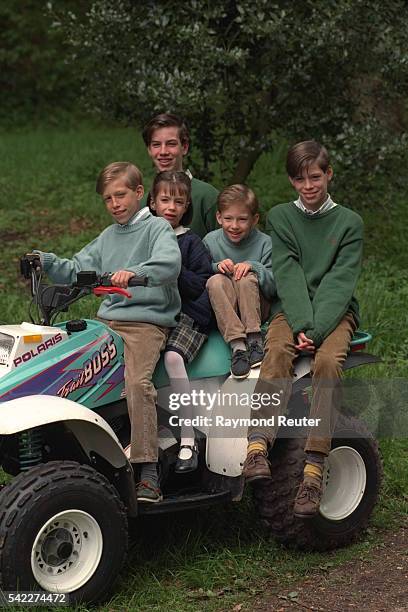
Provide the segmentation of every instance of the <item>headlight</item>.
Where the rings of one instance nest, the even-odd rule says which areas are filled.
[[[15,340],[12,336],[7,335],[3,333],[0,333],[0,365],[8,365],[10,356]]]

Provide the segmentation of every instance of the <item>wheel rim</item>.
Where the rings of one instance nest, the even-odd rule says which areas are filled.
[[[324,491],[320,506],[320,514],[327,519],[334,521],[339,521],[344,519],[351,515],[360,503],[365,491],[366,483],[366,468],[362,457],[354,448],[346,446],[334,448],[330,453],[327,460],[323,477],[324,487]]]
[[[103,546],[103,538],[101,530],[96,520],[88,513],[79,510],[72,509],[57,514],[47,521],[38,532],[33,545],[31,557],[31,565],[34,577],[40,586],[45,590],[64,593],[76,590],[86,583],[94,573],[100,562]]]

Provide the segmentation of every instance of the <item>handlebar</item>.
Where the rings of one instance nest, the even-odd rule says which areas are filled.
[[[96,273],[92,271],[84,271],[77,273],[77,281],[76,286],[81,287],[90,288],[95,296],[104,296],[108,294],[118,294],[129,298],[133,297],[131,293],[125,289],[111,284],[111,280],[112,274],[107,273],[100,276],[96,275]],[[129,287],[143,286],[147,286],[148,281],[148,277],[139,277],[135,276],[130,278],[128,284]]]
[[[132,294],[125,289],[111,284],[112,274],[108,273],[97,275],[95,271],[82,271],[78,273],[76,282],[69,285],[47,285],[41,283],[42,270],[39,256],[35,253],[29,253],[20,259],[20,270],[25,279],[31,279],[31,292],[41,317],[41,323],[47,325],[52,323],[58,313],[66,311],[71,304],[83,297],[92,293],[97,296],[105,296],[109,294],[119,294],[131,299]],[[147,286],[149,277],[140,277],[134,276],[129,280],[128,287]]]
[[[100,288],[118,288],[111,284],[112,273],[106,273],[102,275],[98,275],[93,271],[82,271],[77,273],[77,281],[75,285],[79,287]],[[148,282],[148,277],[140,277],[134,276],[128,281],[128,286],[132,287],[139,286],[147,286]]]

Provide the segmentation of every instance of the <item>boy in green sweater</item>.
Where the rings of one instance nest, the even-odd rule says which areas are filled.
[[[232,349],[231,372],[235,378],[244,378],[248,376],[250,369],[259,366],[264,355],[260,324],[268,318],[271,300],[275,294],[275,286],[273,278],[271,261],[272,243],[270,237],[255,228],[259,219],[257,199],[253,191],[244,185],[237,184],[225,188],[218,197],[217,219],[222,228],[206,235],[203,241],[210,253],[214,262],[213,269],[217,273],[206,282],[211,303],[216,316],[218,326],[226,342],[230,344]]]
[[[304,141],[293,146],[288,152],[286,166],[290,182],[299,196],[296,201],[274,207],[268,215],[267,228],[272,237],[273,249],[272,261],[277,289],[278,297],[272,308],[273,319],[269,327],[266,342],[266,356],[262,364],[256,392],[280,393],[281,403],[277,408],[263,407],[251,415],[257,419],[275,417],[275,426],[265,428],[253,427],[249,429],[248,452],[243,471],[247,481],[270,479],[271,475],[267,455],[277,436],[277,415],[285,413],[291,392],[294,359],[303,351],[313,356],[312,369],[313,396],[310,415],[320,425],[310,430],[305,448],[306,458],[303,481],[295,498],[294,515],[305,518],[312,517],[318,512],[322,493],[322,479],[325,457],[330,453],[332,433],[340,398],[340,379],[352,336],[359,322],[358,305],[353,295],[360,271],[363,239],[363,222],[359,215],[349,209],[335,203],[327,192],[333,173],[326,148],[314,141]]]
[[[183,171],[183,158],[187,155],[189,148],[189,133],[185,122],[175,114],[163,113],[152,118],[145,126],[143,132],[143,137],[148,153],[151,158],[157,172],[170,171]],[[217,227],[215,215],[218,190],[211,185],[192,176],[191,171],[185,170],[191,181],[191,197],[193,216],[189,228],[202,239],[208,232],[213,230]],[[147,193],[142,200],[141,206],[145,206],[147,202]]]
[[[137,167],[127,162],[115,162],[104,168],[97,179],[96,190],[102,197],[108,211],[115,221],[71,259],[62,259],[52,253],[39,252],[43,269],[54,282],[68,284],[76,281],[76,273],[82,270],[94,270],[99,274],[112,273],[112,285],[129,289],[132,298],[116,295],[109,295],[102,301],[98,313],[99,318],[124,339],[125,377],[126,395],[131,426],[130,462],[140,465],[140,481],[137,488],[138,501],[149,502],[161,501],[162,497],[158,484],[157,466],[158,450],[156,405],[156,392],[151,380],[160,352],[165,346],[169,328],[175,327],[180,305],[177,281],[181,266],[180,250],[174,233],[168,222],[151,214],[148,208],[139,209],[143,193],[142,176]],[[149,278],[146,287],[128,287],[129,280],[134,276]]]

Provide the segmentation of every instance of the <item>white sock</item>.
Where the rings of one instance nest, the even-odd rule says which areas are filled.
[[[164,354],[164,362],[165,368],[170,380],[172,392],[180,394],[185,393],[190,394],[191,390],[189,381],[183,357],[174,351],[166,351]],[[181,425],[181,445],[185,444],[194,445],[194,430],[192,426]],[[191,419],[193,415],[192,410],[192,405],[181,406],[178,413],[181,418]],[[187,449],[183,449],[183,453],[191,454],[191,451]],[[189,456],[185,457],[181,458],[189,458]]]

